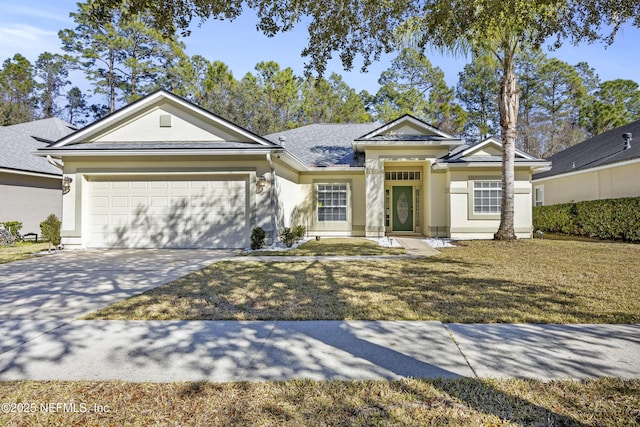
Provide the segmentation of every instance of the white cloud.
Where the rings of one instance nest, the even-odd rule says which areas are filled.
[[[38,21],[55,21],[57,26],[61,23],[66,25],[73,23],[72,19],[69,16],[69,12],[76,9],[75,5],[75,1],[71,2],[70,1],[63,5],[45,4],[29,5],[27,0],[26,4],[13,4],[3,5],[3,14],[5,17],[10,16],[20,18],[28,17],[29,18],[37,18]]]
[[[0,23],[0,40],[3,40],[0,44],[0,60],[4,61],[4,59],[11,57],[16,53],[20,53],[32,62],[42,53],[46,51],[54,53],[61,53],[61,44],[57,35],[57,31],[44,30],[30,25],[22,24],[6,24]]]

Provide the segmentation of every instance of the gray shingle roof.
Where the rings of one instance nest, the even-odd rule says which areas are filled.
[[[0,127],[0,168],[49,174],[61,175],[61,171],[49,163],[45,158],[34,156],[32,152],[48,146],[49,142],[55,141],[75,131],[73,126],[57,118],[51,118],[13,125]]]
[[[47,143],[39,141],[33,137],[25,133],[13,130],[6,127],[0,127],[0,168],[4,168],[32,172],[61,175],[61,171],[57,168],[53,166],[44,158],[35,156],[31,153],[40,148],[47,147]]]
[[[265,136],[265,138],[275,143],[281,143],[280,137],[286,137],[285,148],[291,153],[309,166],[329,166],[338,165],[356,167],[363,166],[364,162],[363,156],[356,156],[352,147],[353,141],[366,134],[378,128],[380,124],[372,123],[363,124],[314,124]]]
[[[534,175],[533,179],[538,179],[565,173],[574,172],[634,159],[640,158],[640,119],[618,128],[605,132],[559,152],[548,158],[552,163],[552,170]],[[624,149],[625,141],[622,136],[625,133],[632,133],[631,149]]]
[[[14,125],[6,126],[5,128],[20,132],[46,140],[53,142],[58,140],[78,130],[74,126],[57,118],[48,118]]]

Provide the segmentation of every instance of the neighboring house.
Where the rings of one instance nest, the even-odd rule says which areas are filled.
[[[71,125],[55,118],[51,118],[20,124],[0,127],[0,222],[11,221],[20,221],[23,225],[21,233],[40,233],[39,225],[50,213],[60,217],[62,208],[62,190],[61,185],[62,171],[48,162],[46,158],[36,157],[31,153],[77,130]]]
[[[640,120],[588,139],[553,155],[548,160],[552,162],[552,168],[547,171],[535,174],[533,178],[534,188],[534,205],[551,205],[567,202],[640,196]],[[634,141],[633,136],[639,139]]]
[[[252,227],[262,226],[272,238],[285,226],[305,225],[310,236],[381,236],[389,233],[464,238],[491,238],[498,227],[500,206],[501,142],[491,138],[473,147],[409,115],[382,126],[376,124],[312,125],[263,137],[254,134],[162,89],[37,152],[63,161],[65,178],[71,178],[70,191],[63,197],[62,234],[66,248],[101,247],[249,247]],[[515,173],[516,231],[519,237],[531,237],[531,172],[549,167],[549,163],[517,151]]]

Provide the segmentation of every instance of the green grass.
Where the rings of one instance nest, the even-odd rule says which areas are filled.
[[[12,246],[0,246],[0,264],[31,258],[34,253],[43,251],[48,249],[48,243],[17,242]]]
[[[535,239],[512,242],[479,241],[461,242],[461,246],[442,250],[439,255],[422,259],[403,259],[338,262],[333,261],[277,262],[218,262],[202,270],[89,315],[86,319],[178,319],[193,320],[224,319],[247,320],[439,320],[445,322],[476,323],[510,322],[515,323],[640,323],[640,262],[640,245],[546,240]]]
[[[265,251],[249,252],[245,255],[252,256],[339,256],[362,255],[396,255],[407,253],[403,248],[380,247],[376,242],[361,238],[324,238],[319,240],[311,240],[306,242],[294,249],[279,251]]]
[[[167,384],[108,382],[0,382],[0,394],[3,403],[34,404],[37,411],[29,413],[0,413],[0,424],[28,426],[90,425],[101,426],[121,425],[138,426],[158,425],[271,426],[487,426],[508,425],[543,426],[636,426],[640,420],[640,380],[603,379],[584,381],[489,380],[460,379],[450,380],[428,380],[407,379],[398,381],[337,381],[323,382],[304,380],[281,382],[229,383],[175,383]],[[76,403],[76,409],[83,403],[89,410],[46,412],[40,410],[40,403]],[[104,411],[94,412],[94,405],[99,405]]]

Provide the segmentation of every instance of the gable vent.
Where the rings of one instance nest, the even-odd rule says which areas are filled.
[[[159,126],[162,127],[171,127],[171,115],[160,115],[159,118]]]

